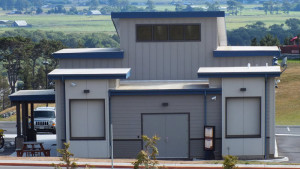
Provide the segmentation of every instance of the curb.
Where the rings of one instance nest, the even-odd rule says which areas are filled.
[[[239,169],[265,169],[263,168],[272,169],[280,169],[287,168],[300,169],[300,166],[295,166],[291,165],[281,166],[279,167],[263,165],[264,166],[258,165],[260,166],[251,165],[253,166],[243,166],[237,165]],[[52,167],[53,165],[54,164],[38,163],[16,163],[9,162],[5,163],[0,163],[0,166],[24,166],[43,167]],[[165,167],[166,167],[169,169],[221,169],[224,167],[220,166],[170,166],[166,165]],[[111,168],[111,165],[105,165],[97,164],[93,165],[89,164],[85,165],[86,164],[78,164],[77,167],[83,167],[81,168],[88,166],[88,167],[103,168]],[[116,168],[130,169],[134,167],[131,165],[117,165],[113,167]],[[66,165],[60,165],[58,166],[65,167],[66,167]],[[143,168],[145,167],[140,167]]]

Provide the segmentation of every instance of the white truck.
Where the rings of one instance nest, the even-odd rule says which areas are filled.
[[[56,111],[54,107],[39,107],[34,110],[34,128],[37,132],[41,131],[46,132],[51,132],[54,134],[56,134]]]

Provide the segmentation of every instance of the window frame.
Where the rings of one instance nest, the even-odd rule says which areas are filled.
[[[106,119],[105,112],[106,111],[105,104],[105,99],[69,99],[69,128],[70,136],[70,140],[106,140],[106,122],[105,117]],[[81,100],[85,101],[94,100],[99,100],[103,101],[104,105],[103,110],[104,113],[103,114],[104,121],[103,126],[104,134],[103,132],[104,136],[102,137],[73,137],[72,134],[72,114],[71,103],[73,100],[77,100],[77,101]]]
[[[261,116],[262,114],[261,107],[262,109],[261,105],[262,105],[261,101],[261,97],[255,97],[257,96],[250,97],[252,96],[247,96],[245,97],[225,97],[225,138],[229,138],[227,139],[234,138],[261,138],[262,121],[262,117]],[[227,134],[228,128],[228,118],[227,120],[228,116],[228,109],[227,102],[228,104],[228,99],[230,99],[231,98],[238,98],[242,99],[247,98],[258,98],[259,100],[259,122],[260,120],[259,125],[259,134],[257,135],[229,135]]]
[[[136,42],[201,42],[201,27],[201,23],[190,23],[186,24],[182,23],[170,24],[161,24],[157,23],[159,24],[136,24],[135,27],[135,36]],[[152,28],[152,36],[151,34],[152,40],[148,41],[146,41],[138,40],[138,32],[137,30],[139,26],[151,26]],[[168,40],[154,40],[154,26],[165,26],[163,25],[167,25],[168,36]],[[184,36],[183,34],[183,40],[170,40],[170,26],[174,26],[172,25],[176,26],[176,25],[185,27],[183,29]],[[186,26],[192,26],[195,25],[199,26],[199,40],[186,40],[186,35],[185,37],[186,31]]]

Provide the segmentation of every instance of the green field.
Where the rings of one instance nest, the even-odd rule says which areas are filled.
[[[35,30],[58,31],[62,31],[66,33],[82,33],[101,32],[114,33],[115,29],[111,20],[110,16],[106,15],[98,16],[74,15],[57,15],[53,14],[49,15],[45,14],[41,15],[8,15],[4,14],[9,11],[0,11],[0,16],[1,20],[25,20],[33,27],[24,29],[31,30]],[[225,16],[227,30],[230,30],[246,26],[244,25],[255,23],[256,21],[260,21],[264,22],[268,26],[275,24],[283,24],[287,19],[292,18],[300,18],[300,12],[292,12],[289,14],[283,14],[281,11],[279,14],[269,15],[265,15],[264,12],[265,11],[253,9],[259,5],[245,5],[245,9],[243,10],[242,15],[234,16]],[[175,5],[157,5],[155,9],[159,11],[165,11],[166,8],[169,11],[175,11]],[[17,28],[10,27],[4,28],[3,27],[0,29],[0,33],[1,33],[7,30],[12,30]],[[205,7],[200,5],[194,7]],[[81,9],[89,7],[78,7]],[[47,12],[47,9],[43,10]],[[144,6],[138,6],[141,7],[146,7]]]

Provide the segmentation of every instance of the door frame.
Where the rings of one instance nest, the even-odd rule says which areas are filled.
[[[144,142],[142,138],[143,132],[144,131],[143,128],[143,116],[146,115],[174,115],[183,114],[188,116],[188,127],[187,125],[188,129],[188,146],[187,144],[188,148],[188,157],[186,158],[171,158],[174,159],[190,159],[190,139],[191,141],[190,136],[190,113],[188,112],[184,113],[141,113],[141,150],[143,150],[143,145],[144,145],[143,141]],[[162,159],[170,159],[168,158],[159,158]]]

